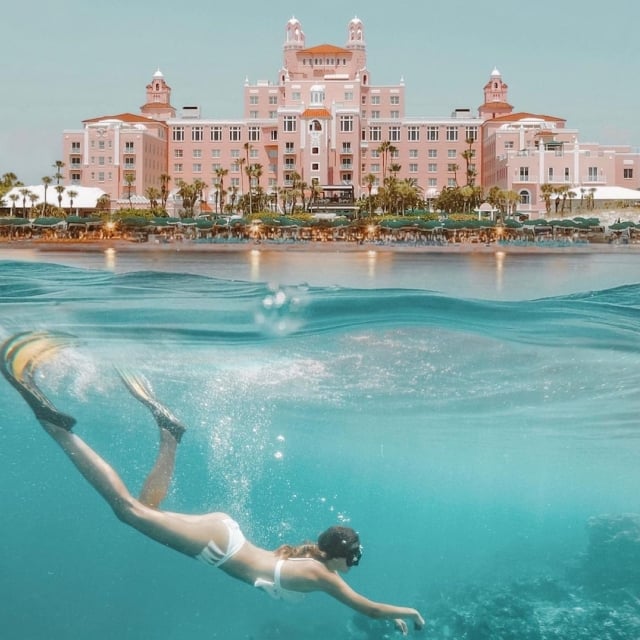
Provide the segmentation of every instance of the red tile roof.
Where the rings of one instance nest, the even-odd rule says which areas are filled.
[[[301,54],[324,55],[328,54],[333,55],[339,54],[340,55],[347,55],[351,56],[351,51],[343,48],[332,45],[327,44],[323,44],[317,46],[301,50],[299,53]]]
[[[494,122],[510,122],[519,121],[525,119],[532,118],[555,122],[566,122],[566,119],[556,117],[542,114],[535,114],[527,112],[519,112],[517,113],[513,113],[502,116],[497,117],[492,120]]]
[[[318,118],[331,119],[331,115],[329,111],[325,108],[308,108],[302,113],[301,118]]]
[[[83,123],[95,123],[104,120],[118,120],[129,123],[142,123],[147,124],[151,123],[164,124],[164,123],[151,118],[130,113],[124,113],[116,115],[106,115],[89,119],[83,121]]]

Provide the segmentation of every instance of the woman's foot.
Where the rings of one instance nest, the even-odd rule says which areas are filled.
[[[58,411],[38,387],[34,379],[34,375],[37,369],[41,364],[74,341],[73,335],[42,332],[24,332],[15,335],[4,342],[0,347],[0,371],[9,382],[20,394],[32,410],[38,420],[70,431],[76,422],[75,418]]]
[[[122,369],[117,369],[120,376],[124,384],[133,396],[150,410],[159,427],[170,433],[179,444],[186,428],[172,412],[158,401],[155,397],[148,381],[143,377]]]

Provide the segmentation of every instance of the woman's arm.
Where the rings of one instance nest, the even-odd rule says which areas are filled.
[[[404,607],[372,601],[356,592],[337,574],[325,569],[317,576],[316,589],[324,592],[346,605],[362,614],[375,619],[392,619],[398,629],[402,631],[405,636],[407,632],[407,626],[403,619],[411,620],[416,630],[422,629],[425,623],[420,613],[414,608]]]

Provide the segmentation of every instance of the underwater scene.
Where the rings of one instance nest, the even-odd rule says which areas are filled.
[[[0,341],[20,331],[62,331],[77,339],[37,371],[38,384],[58,408],[78,419],[74,431],[114,466],[134,495],[138,492],[158,449],[158,431],[150,415],[123,387],[116,368],[135,368],[188,428],[179,446],[175,477],[163,509],[188,513],[225,511],[238,521],[249,540],[268,549],[314,539],[330,525],[343,524],[358,530],[364,549],[362,560],[345,578],[354,589],[373,600],[418,608],[427,621],[424,629],[408,635],[436,640],[635,640],[640,637],[640,274],[608,259],[594,266],[593,259],[536,256],[533,270],[506,263],[500,270],[501,288],[496,289],[495,257],[445,259],[436,267],[441,288],[420,272],[426,268],[419,255],[399,258],[378,279],[363,258],[346,258],[344,278],[331,268],[324,281],[319,275],[331,256],[297,258],[299,270],[252,271],[250,257],[234,273],[233,258],[216,258],[221,268],[156,264],[145,256],[115,266],[84,261],[0,258]],[[274,601],[258,590],[152,541],[118,520],[40,426],[19,394],[0,377],[0,491],[4,520],[0,532],[0,589],[2,637],[19,640],[112,639],[375,640],[397,636],[391,624],[365,618],[320,592],[295,605]],[[358,281],[348,261],[364,260]]]

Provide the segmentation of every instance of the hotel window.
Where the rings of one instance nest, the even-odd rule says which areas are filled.
[[[382,131],[380,126],[373,126],[369,127],[369,140],[372,141],[381,141],[382,139]]]
[[[211,152],[211,157],[214,158],[220,158],[221,156],[221,150],[219,149],[212,149]]]
[[[230,186],[233,187],[239,188],[240,186],[240,179],[238,178],[231,178],[230,182]]]
[[[98,149],[100,150],[104,150],[105,148],[105,144],[104,140],[100,140],[99,142],[98,140]]]
[[[311,148],[311,154],[314,155],[318,155],[319,153],[319,147],[315,146]]]
[[[465,132],[465,140],[471,140],[476,141],[478,136],[478,127],[476,126],[467,126]]]
[[[237,126],[233,126],[229,128],[229,140],[232,141],[236,141],[236,142],[241,140],[241,127]]]
[[[438,141],[439,139],[439,130],[437,126],[429,126],[428,125],[426,134],[427,136],[427,140],[432,141]]]
[[[269,96],[269,102],[268,100],[269,105],[277,105],[278,101],[277,100],[277,96],[273,95],[275,96]]]
[[[134,142],[125,142],[125,153],[134,153]]]
[[[447,186],[451,188],[455,188],[457,187],[457,183],[455,178],[448,178],[447,182]]]
[[[249,127],[248,131],[248,135],[249,141],[260,141],[260,128],[258,127]]]
[[[633,179],[633,168],[624,168],[623,171],[623,178],[626,179]]]
[[[393,127],[389,127],[389,140],[394,142],[402,140],[401,139],[401,128],[398,126],[391,126]]]
[[[564,170],[564,178],[565,182],[570,182],[570,171],[568,167],[567,166]]]
[[[431,187],[437,187],[437,178],[428,178],[427,183],[428,186]]]
[[[379,105],[380,103],[380,96],[378,95],[372,95],[371,98],[371,104],[374,105]]]
[[[268,117],[270,118],[268,119],[277,119],[277,111],[269,111]]]
[[[458,128],[454,126],[447,126],[446,129],[446,140],[449,141],[457,141],[458,139]]]
[[[390,104],[395,105],[399,105],[400,103],[400,97],[397,95],[391,95],[390,98]]]
[[[456,173],[459,169],[459,165],[458,165],[455,163],[448,163],[447,166],[447,172]]]
[[[202,171],[202,165],[199,163],[195,163],[192,165],[193,169],[193,173],[201,173]]]
[[[410,149],[409,152],[409,158],[418,158],[418,150],[416,149]]]
[[[301,93],[299,91],[296,91],[292,92],[292,100],[295,101],[300,101],[301,97]]]
[[[183,149],[174,149],[174,157],[177,158],[182,158],[183,156]]]
[[[257,105],[258,103],[258,96],[256,95],[251,95],[249,99],[249,104],[253,105]]]
[[[392,149],[390,152],[390,157],[393,159],[399,159],[400,155],[399,156],[399,151],[396,147],[396,149]]]
[[[419,136],[420,131],[418,126],[409,126],[407,130],[408,137],[407,138],[408,141],[419,141],[420,139],[420,134]]]
[[[193,128],[192,126],[191,136],[191,140],[195,142],[196,141],[202,141],[203,139],[203,127],[201,126],[194,126]]]
[[[528,182],[529,180],[529,168],[527,167],[520,167],[519,170],[519,180],[523,182]]]
[[[182,163],[175,163],[174,166],[174,173],[180,173],[183,171],[183,167]]]
[[[456,158],[457,156],[457,151],[454,149],[448,149],[447,152],[447,157],[451,159],[452,158]]]
[[[221,126],[213,126],[211,129],[211,141],[215,142],[222,141],[223,137],[223,133],[222,128]]]
[[[340,116],[340,132],[353,132],[353,116],[348,116]]]
[[[291,154],[295,153],[295,147],[293,142],[286,142],[285,144],[285,148],[284,153],[287,154]]]
[[[427,168],[428,172],[433,173],[437,172],[437,163],[429,163]]]
[[[231,150],[230,154],[232,158],[239,158],[240,156],[240,152],[238,149],[235,149]]]
[[[98,164],[102,166],[104,166],[105,162],[105,160],[104,156],[99,156],[98,159]],[[125,159],[125,165],[133,166],[133,162]]]
[[[427,154],[429,158],[436,158],[438,157],[438,153],[437,149],[431,149],[433,148],[429,149]]]
[[[372,110],[371,113],[371,119],[380,119],[380,111],[378,110]]]
[[[99,172],[98,175],[98,182],[104,182],[105,178],[105,176],[104,172]]]
[[[345,102],[349,102],[353,101],[354,97],[354,95],[352,91],[345,91],[344,96],[344,100]]]
[[[342,145],[342,149],[341,153],[346,154],[351,154],[352,152],[352,147],[350,142],[343,142]]]
[[[184,127],[180,126],[177,126],[173,128],[172,133],[172,140],[175,141],[184,141]]]
[[[284,116],[283,125],[283,130],[286,132],[296,132],[297,126],[296,116],[286,115],[288,116]]]
[[[418,171],[418,164],[416,163],[409,163],[409,172],[412,173],[417,173]]]
[[[311,170],[314,171],[319,171],[319,163],[312,163],[311,166]]]
[[[378,163],[372,163],[371,166],[371,172],[374,173],[379,173],[380,171],[380,164]]]
[[[392,110],[390,113],[391,120],[392,119],[399,119],[400,117],[400,112],[397,110]]]
[[[233,173],[239,173],[240,171],[240,167],[239,163],[235,162],[233,163],[232,163],[230,167],[230,171]]]
[[[548,182],[553,182],[554,178],[554,169],[553,167],[549,167],[548,170]]]
[[[71,151],[74,152],[80,152],[80,147],[81,149],[80,142],[72,142],[71,145]]]
[[[250,110],[249,117],[251,119],[258,119],[259,115],[259,112],[256,110],[252,110],[251,112]]]
[[[252,159],[257,159],[259,155],[259,150],[256,148],[251,147],[249,151],[249,157]]]
[[[79,184],[81,179],[81,175],[78,173],[71,173],[71,180],[73,184]]]
[[[222,168],[222,167],[221,163],[214,163],[211,165],[211,169],[212,173],[214,173]]]
[[[270,133],[270,140],[273,142],[278,140],[278,135],[277,130],[271,130]]]
[[[513,149],[514,147],[514,142],[512,141],[505,141],[504,146],[505,149]]]

